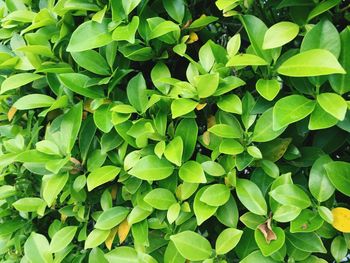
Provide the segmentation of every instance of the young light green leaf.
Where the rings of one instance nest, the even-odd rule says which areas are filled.
[[[291,95],[278,100],[273,109],[273,130],[275,131],[280,130],[285,127],[292,123],[296,122],[303,119],[309,115],[314,109],[316,102],[306,98],[300,95]]]
[[[186,114],[193,111],[197,106],[198,104],[198,102],[196,102],[190,99],[182,98],[180,98],[173,101],[171,105],[172,118],[174,119],[178,117]]]
[[[51,97],[46,95],[40,94],[30,94],[22,97],[17,100],[13,105],[13,107],[19,110],[25,110],[41,108],[45,107],[49,107],[56,101]]]
[[[87,179],[87,183],[88,191],[90,191],[99,186],[112,180],[114,180],[119,173],[121,169],[121,168],[115,166],[107,165],[109,166],[104,166],[96,169],[91,172],[88,176]]]
[[[108,30],[108,23],[111,21],[107,19],[103,19],[102,24],[94,21],[89,21],[85,22],[78,27],[73,33],[68,45],[67,50],[69,52],[79,52],[96,48],[109,44],[112,40],[112,35]]]
[[[279,74],[294,77],[300,77],[317,76],[333,74],[345,74],[346,72],[339,63],[332,53],[327,50],[321,49],[312,49],[295,55],[284,62],[277,70]]]
[[[126,218],[130,211],[126,208],[121,206],[116,206],[118,207],[112,207],[102,212],[98,218],[94,227],[97,229],[104,230],[109,230],[118,225]]]
[[[110,232],[110,230],[103,230],[95,229],[90,232],[85,241],[84,249],[87,249],[96,247],[103,243],[107,238]]]
[[[34,232],[32,232],[26,241],[24,245],[24,253],[26,258],[32,262],[43,263],[49,263],[53,262],[52,254],[50,252],[49,244],[45,236],[42,235]]]
[[[296,185],[292,184],[284,184],[277,187],[273,190],[269,192],[269,195],[275,200],[281,204],[286,205],[295,206],[301,209],[305,209],[311,205],[311,202],[308,196],[301,188]]]
[[[190,231],[186,230],[175,235],[170,236],[171,241],[173,242],[176,248],[183,257],[189,260],[194,261],[199,261],[207,259],[212,255],[212,249],[209,241],[197,233]]]
[[[297,24],[290,22],[286,21],[282,21],[270,27],[266,32],[264,37],[263,48],[264,49],[270,49],[279,47],[284,45],[290,42],[291,41],[298,35],[299,31],[299,27]]]
[[[348,107],[347,103],[344,98],[337,94],[333,93],[322,93],[317,96],[317,101],[322,108],[328,113],[334,117],[341,121],[344,120],[346,112]]]
[[[20,74],[15,74],[10,76],[4,80],[1,84],[1,89],[0,94],[2,94],[8,91],[18,88],[34,81],[42,78],[43,76],[38,74],[30,73],[18,73]]]
[[[212,126],[208,131],[220,137],[225,138],[239,138],[242,136],[242,132],[240,128],[241,127],[226,125],[228,124],[217,124],[213,126]]]
[[[77,230],[77,226],[68,226],[66,227],[65,227],[56,232],[52,238],[50,245],[50,251],[51,253],[55,253],[61,251],[69,245],[73,239]]]
[[[177,136],[167,145],[164,152],[164,157],[165,155],[166,159],[178,166],[181,166],[182,161],[183,149],[183,142],[181,137],[179,136]]]
[[[269,101],[271,101],[276,97],[280,90],[281,86],[279,82],[275,79],[267,80],[263,79],[259,79],[256,84],[256,89],[260,95],[264,98]]]
[[[118,26],[113,32],[112,36],[113,40],[118,41],[127,41],[132,44],[136,43],[135,42],[135,36],[137,29],[139,25],[139,17],[134,15],[130,23],[126,25],[122,26]]]
[[[232,56],[229,60],[226,65],[228,67],[251,66],[261,66],[268,65],[268,63],[262,58],[255,55],[249,54],[240,54],[238,55]]]
[[[230,191],[228,187],[226,185],[222,184],[214,184],[209,186],[209,187],[205,189],[200,198],[200,201],[206,203],[207,205],[214,206],[221,206],[225,204],[229,199],[230,195]]]
[[[246,208],[250,211],[258,215],[266,215],[267,213],[267,205],[265,200],[260,189],[259,188],[256,184],[246,179],[237,179],[236,188],[237,195],[239,199]]]
[[[220,233],[216,241],[215,246],[216,253],[219,255],[223,255],[226,254],[234,248],[238,243],[244,231],[233,228],[227,228]]]
[[[183,164],[180,168],[179,172],[179,176],[184,182],[191,183],[204,183],[207,181],[202,167],[199,163],[191,160]]]
[[[151,206],[159,210],[167,210],[172,204],[176,203],[176,200],[173,193],[167,189],[161,188],[156,188],[158,189],[154,189],[145,195],[144,200],[147,203]]]
[[[219,99],[217,105],[221,110],[232,113],[238,114],[242,114],[242,103],[240,99],[237,95],[233,94],[228,94],[230,95],[225,95]]]
[[[128,173],[140,179],[145,180],[161,180],[166,178],[170,176],[173,172],[174,167],[167,161],[163,159],[159,159],[157,156],[153,155],[148,155],[139,160],[136,164]]]
[[[311,194],[320,202],[323,202],[329,199],[334,192],[335,188],[334,187],[328,178],[324,165],[332,162],[332,160],[328,155],[324,155],[316,160],[312,166],[311,171],[310,169],[309,184],[308,183]]]
[[[350,172],[350,164],[346,162],[341,161],[337,161],[335,162],[331,162],[327,163],[323,166],[326,170],[328,177],[330,181],[337,190],[344,194],[348,196],[350,196],[350,179],[348,175]]]

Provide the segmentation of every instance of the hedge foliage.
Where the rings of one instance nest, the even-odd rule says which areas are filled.
[[[347,255],[350,247],[350,153],[349,143],[350,119],[348,95],[350,91],[350,2],[337,0],[85,0],[0,0],[1,27],[0,32],[0,137],[0,262],[44,263],[75,262],[103,263],[108,262],[128,263],[241,262],[245,263],[300,262],[308,263],[339,262]]]

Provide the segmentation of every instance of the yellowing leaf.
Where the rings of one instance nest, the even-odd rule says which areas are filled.
[[[125,240],[129,232],[131,227],[128,223],[127,219],[126,219],[119,225],[118,230],[118,235],[120,244],[122,244]]]
[[[346,208],[341,207],[337,207],[337,208],[332,209],[333,219],[333,227],[338,230],[345,233],[350,233],[350,210]]]
[[[105,244],[109,251],[110,250],[111,250],[113,242],[118,231],[118,227],[114,227],[110,232],[110,233],[106,240],[105,239]]]

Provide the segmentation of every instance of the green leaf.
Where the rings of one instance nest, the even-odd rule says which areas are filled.
[[[221,255],[227,254],[230,251],[238,244],[243,233],[243,231],[233,228],[227,228],[220,233],[216,241],[215,246],[216,254]]]
[[[258,250],[251,253],[242,260],[241,259],[240,263],[249,263],[253,262],[266,263],[275,263],[277,262],[270,257],[267,257],[263,256],[261,252]]]
[[[315,130],[328,128],[333,126],[337,124],[338,122],[338,120],[334,117],[328,113],[318,104],[316,104],[314,111],[311,113],[308,128],[311,130]]]
[[[20,87],[30,83],[34,81],[42,78],[43,76],[38,74],[30,73],[21,73],[13,75],[12,75],[5,79],[1,84],[1,89],[0,94],[2,94],[8,91],[19,88]]]
[[[169,84],[165,83],[164,79],[171,78],[171,74],[169,69],[164,63],[158,62],[152,69],[151,74],[151,78],[153,83],[156,88],[164,94],[166,94],[169,92],[170,86]]]
[[[266,32],[264,37],[263,48],[264,49],[270,49],[280,47],[290,42],[291,41],[298,35],[299,31],[299,27],[298,25],[291,22],[286,21],[282,21],[270,27]]]
[[[128,15],[140,4],[141,0],[122,0],[122,5],[126,15]]]
[[[104,46],[112,42],[112,34],[108,30],[108,23],[111,22],[107,19],[105,19],[100,23],[93,21],[89,21],[85,22],[78,27],[73,33],[70,39],[67,49],[68,52],[78,52],[92,49]]]
[[[206,179],[202,166],[197,162],[190,160],[182,165],[179,170],[179,176],[184,182],[191,183],[206,183],[207,180]]]
[[[183,20],[185,13],[185,6],[183,0],[163,0],[163,5],[165,9],[171,18],[172,18],[177,22],[181,24]]]
[[[87,183],[88,191],[90,191],[99,186],[112,180],[114,180],[119,173],[121,169],[121,168],[115,166],[107,165],[109,166],[104,166],[96,169],[91,172],[88,176],[87,179]]]
[[[136,164],[128,173],[140,179],[145,180],[161,180],[166,178],[170,176],[173,172],[174,167],[167,161],[163,159],[159,159],[157,156],[153,155],[148,155],[139,160]]]
[[[276,138],[281,134],[283,133],[286,128],[286,127],[277,130],[273,130],[273,108],[270,108],[263,113],[257,121],[255,126],[254,129],[253,136],[252,140],[256,142],[265,142],[270,141]]]
[[[181,256],[181,255],[176,248],[173,242],[170,240],[164,254],[164,262],[173,263],[185,263],[186,259]]]
[[[59,74],[58,77],[62,84],[69,89],[78,94],[81,95],[85,96],[92,99],[103,98],[104,96],[103,90],[92,87],[87,86],[87,84],[90,79],[89,77],[83,74],[77,73],[65,73],[63,74]]]
[[[256,55],[268,62],[270,62],[272,58],[269,50],[263,50],[262,45],[263,47],[264,37],[266,33],[267,29],[267,28],[263,21],[262,21],[258,18],[252,15],[245,15],[240,18],[243,25],[246,31],[252,47]]]
[[[42,180],[42,194],[43,198],[49,207],[50,206],[54,203],[54,202],[59,194],[67,183],[69,175],[66,173],[64,174],[59,174],[45,175]]]
[[[274,253],[281,249],[285,242],[285,234],[282,228],[278,227],[272,227],[272,231],[274,232],[276,236],[276,240],[272,240],[268,243],[265,238],[263,234],[260,230],[259,228],[255,229],[254,234],[255,240],[262,253],[265,257],[271,256]]]
[[[162,36],[168,33],[179,30],[179,26],[174,23],[175,22],[169,21],[164,21],[152,28],[150,34],[148,35],[148,39],[150,40],[161,37]],[[150,19],[147,19],[148,23],[150,23],[149,20]]]
[[[226,173],[225,169],[218,163],[213,161],[207,161],[200,164],[206,173],[212,176],[217,176],[217,177],[225,175]]]
[[[227,49],[228,56],[231,57],[237,54],[241,45],[241,39],[240,34],[237,34],[235,35],[229,39],[226,49]]]
[[[43,207],[45,208],[46,206],[46,204],[44,200],[40,198],[34,197],[26,197],[22,198],[13,203],[12,206],[17,210],[21,212],[36,212]]]
[[[242,103],[240,99],[237,95],[233,94],[229,94],[222,97],[221,97],[217,103],[217,105],[221,110],[232,113],[238,114],[242,114]]]
[[[103,75],[107,75],[111,74],[110,71],[109,66],[107,62],[104,57],[103,57],[97,52],[93,50],[85,50],[87,51],[77,52],[72,52],[71,54],[76,63],[81,67],[86,69],[96,74]]]
[[[242,136],[242,132],[239,126],[232,126],[225,124],[216,124],[207,130],[210,132],[220,137],[225,138],[239,138]]]
[[[273,130],[277,131],[287,126],[292,123],[296,122],[303,119],[309,115],[314,109],[316,102],[306,98],[300,95],[291,95],[281,99],[277,101],[273,109]]]
[[[218,20],[218,18],[213,16],[201,16],[201,17],[193,21],[188,28],[189,29],[195,29],[203,27],[208,25]]]
[[[122,262],[133,263],[137,263],[141,262],[138,260],[138,255],[135,249],[131,247],[123,246],[119,247],[117,247],[104,255],[108,262]]]
[[[56,101],[51,97],[46,95],[40,94],[30,94],[22,97],[17,100],[13,105],[13,107],[19,110],[25,110],[41,108],[45,107],[49,107]]]
[[[236,202],[232,195],[231,194],[227,203],[222,206],[221,206],[217,209],[216,216],[219,221],[224,225],[228,227],[235,228],[237,227],[238,219],[239,214]]]
[[[319,202],[323,202],[327,200],[331,197],[334,192],[335,188],[334,187],[328,178],[324,165],[332,162],[332,159],[327,155],[320,157],[314,162],[310,171],[308,186],[311,193]]]
[[[197,223],[198,226],[202,224],[205,221],[214,215],[217,210],[218,207],[208,205],[200,200],[203,193],[209,186],[205,186],[198,191],[195,196],[193,206],[193,210],[196,217]]]
[[[337,190],[344,194],[348,196],[350,196],[350,179],[348,175],[349,175],[350,171],[350,164],[346,162],[338,161],[334,162],[331,162],[327,163],[323,166],[326,170],[328,177],[330,181]]]
[[[34,232],[31,232],[30,236],[29,236],[24,245],[24,250],[25,258],[31,262],[42,263],[49,263],[53,262],[53,259],[51,253],[50,254],[49,244],[45,236],[38,234]]]
[[[130,103],[138,112],[144,112],[146,109],[148,101],[147,92],[147,88],[144,77],[143,76],[141,72],[134,77],[130,80],[127,86],[127,96]]]
[[[239,199],[246,208],[250,211],[258,215],[266,215],[267,213],[267,205],[265,200],[260,189],[259,188],[256,184],[246,179],[237,179],[236,188],[237,195]]]
[[[84,249],[87,249],[96,247],[103,243],[107,238],[110,232],[109,230],[103,230],[95,229],[90,232],[85,241]]]
[[[313,233],[290,233],[286,232],[286,235],[287,239],[293,246],[302,251],[309,252],[322,253],[326,253],[326,250],[321,240],[317,234]]]
[[[212,68],[215,62],[215,58],[211,47],[211,42],[213,41],[207,41],[200,49],[198,53],[200,63],[206,72],[209,72]]]
[[[339,59],[339,61],[347,73],[348,74],[336,74],[329,76],[329,79],[332,89],[341,95],[349,91],[350,91],[350,88],[348,84],[350,81],[350,60],[348,55],[350,51],[350,46],[346,44],[350,42],[350,28],[348,27],[342,31],[340,35],[341,45],[341,51]]]
[[[55,253],[61,251],[69,245],[73,239],[75,235],[77,230],[77,226],[69,226],[65,227],[56,232],[52,238],[50,245],[50,251],[51,253]]]
[[[172,204],[176,203],[176,200],[173,193],[167,189],[161,188],[156,188],[158,189],[154,189],[145,195],[144,200],[147,203],[151,206],[159,210],[167,210]]]
[[[337,237],[333,239],[331,246],[331,253],[336,262],[340,262],[346,257],[348,252],[348,248],[345,240],[344,237],[340,236],[337,236]]]
[[[73,147],[78,136],[79,131],[81,126],[83,110],[83,105],[82,103],[78,103],[73,106],[68,112],[64,114],[60,127],[60,137],[61,141],[60,142],[67,155],[69,155]]]
[[[283,222],[281,223],[289,222],[293,220],[299,215],[302,210],[298,207],[291,205],[280,205],[282,206],[278,206],[273,215],[273,219],[277,221],[278,222]]]
[[[346,101],[340,95],[333,93],[322,93],[317,96],[317,101],[322,108],[328,113],[334,117],[341,121],[344,120],[347,109],[348,106]]]
[[[93,226],[97,229],[104,230],[109,230],[118,225],[126,218],[130,211],[126,208],[121,206],[115,206],[117,207],[113,207],[109,208],[101,213],[97,220],[95,225]]]
[[[334,55],[327,50],[321,49],[313,49],[298,54],[286,60],[278,69],[278,73],[283,75],[295,77],[301,77],[316,76],[334,74],[345,74],[346,72],[339,63]]]
[[[181,137],[180,136],[176,136],[173,140],[169,142],[169,143],[166,147],[164,153],[164,157],[165,155],[166,159],[178,166],[181,166],[182,161],[183,147],[183,142]]]
[[[199,98],[205,98],[210,96],[214,94],[218,87],[219,83],[219,74],[217,73],[213,73],[215,74],[211,74],[199,75],[194,77],[194,82]]]
[[[222,153],[230,155],[236,155],[241,153],[244,152],[244,148],[237,140],[233,139],[223,139],[219,146],[219,152]]]
[[[186,230],[175,235],[170,236],[171,241],[173,242],[176,248],[183,257],[189,260],[194,261],[199,261],[207,259],[212,255],[212,249],[209,241],[197,233],[190,231]]]
[[[207,205],[214,206],[220,206],[225,204],[229,199],[230,195],[230,191],[228,187],[226,185],[222,184],[214,184],[205,189],[200,198],[200,201],[206,203]]]
[[[174,119],[178,117],[186,114],[193,111],[197,106],[198,104],[199,103],[189,99],[184,98],[174,99],[171,105],[172,118]]]
[[[112,36],[113,40],[118,41],[127,41],[132,44],[136,43],[135,42],[135,35],[137,31],[139,24],[139,17],[134,15],[130,23],[124,26],[118,26],[113,32]]]
[[[329,51],[338,59],[341,49],[341,43],[338,31],[334,25],[328,20],[323,19],[315,25],[311,30],[309,30],[303,39],[300,49],[301,52],[314,49],[325,49]]]
[[[277,96],[280,90],[281,86],[279,82],[275,79],[267,80],[263,79],[259,79],[256,84],[256,89],[261,96],[266,99],[266,100],[271,101]]]
[[[112,119],[111,104],[103,104],[105,105],[101,105],[93,114],[93,116],[94,122],[97,128],[98,128],[105,133],[109,133],[112,129],[113,128]]]
[[[300,209],[304,209],[310,206],[311,202],[307,194],[301,189],[297,186],[293,184],[284,184],[277,187],[273,190],[269,192],[269,195],[275,200],[281,204],[299,207]]]
[[[196,121],[193,119],[184,119],[180,121],[180,122],[177,126],[175,132],[175,136],[179,136],[182,138],[183,144],[183,154],[182,159],[185,161],[189,160],[193,154],[197,142],[198,132],[198,127]]]
[[[309,21],[321,14],[325,12],[338,4],[339,4],[341,0],[324,0],[321,2],[312,9],[307,18],[307,21]]]
[[[308,209],[303,209],[305,210],[302,210],[298,217],[291,222],[290,227],[290,231],[291,233],[304,232],[314,232],[322,227],[324,221],[318,213],[317,211],[312,211]]]
[[[249,66],[261,66],[268,65],[268,63],[262,58],[258,56],[250,54],[238,54],[240,55],[236,55],[230,58],[226,65],[226,67],[230,67]]]

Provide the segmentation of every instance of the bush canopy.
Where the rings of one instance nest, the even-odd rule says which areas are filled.
[[[251,263],[296,262],[311,263],[340,262],[347,256],[350,245],[350,115],[349,111],[350,73],[350,5],[348,1],[333,0],[44,0],[0,0],[0,262],[41,263],[78,262],[101,263],[177,263],[194,262],[217,263],[234,262]]]

